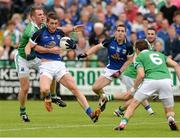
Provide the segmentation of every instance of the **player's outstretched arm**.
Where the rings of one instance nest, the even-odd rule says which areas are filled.
[[[58,29],[60,29],[65,33],[69,33],[74,31],[75,32],[83,31],[84,29],[84,25],[78,25],[74,26],[70,26],[58,27]]]
[[[99,45],[96,45],[87,50],[87,52],[85,53],[81,53],[83,54],[78,55],[78,60],[82,58],[86,58],[86,57],[95,53],[101,48],[102,48],[102,44],[97,44]]]
[[[129,56],[127,60],[120,69],[121,72],[123,72],[127,67],[131,62],[132,64],[133,58],[133,56],[130,56],[130,58]]]
[[[174,68],[179,80],[180,80],[180,65],[170,58],[168,57],[166,62],[168,66]]]

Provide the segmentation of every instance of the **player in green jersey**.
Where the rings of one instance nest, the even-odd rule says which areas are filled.
[[[38,69],[40,64],[41,64],[40,60],[37,58],[32,54],[27,57],[26,58],[25,49],[26,45],[33,34],[41,28],[45,26],[45,24],[44,23],[46,18],[45,17],[43,9],[40,7],[32,7],[30,14],[31,20],[30,22],[25,29],[23,33],[22,39],[20,40],[20,44],[18,48],[18,52],[15,57],[16,68],[17,70],[20,82],[20,91],[18,97],[19,97],[20,107],[20,115],[25,123],[30,121],[26,112],[25,104],[27,100],[27,98],[29,87],[29,68],[33,68]],[[51,87],[51,95],[53,99],[52,101],[62,107],[66,106],[66,105],[61,99],[61,98],[56,96],[55,92],[55,88],[56,86],[52,84]],[[68,27],[70,26],[62,28],[63,27],[61,27],[64,32],[66,33],[74,30],[76,31],[80,31],[82,30],[82,26]]]
[[[18,48],[18,52],[15,57],[15,61],[16,67],[18,73],[20,84],[20,91],[18,97],[20,104],[20,115],[25,123],[30,121],[26,112],[25,104],[27,100],[27,98],[29,87],[29,68],[33,68],[38,69],[39,66],[41,62],[40,61],[38,58],[32,56],[32,57],[27,60],[26,58],[25,51],[25,47],[32,35],[41,28],[44,21],[45,21],[45,17],[43,9],[40,7],[32,7],[30,14],[31,20],[27,26],[24,31]]]
[[[124,112],[130,103],[132,98],[133,98],[134,93],[126,92],[123,93],[117,92],[116,93],[103,95],[101,99],[101,100],[105,102],[104,107],[107,102],[108,101],[115,100],[113,99],[120,100],[125,100],[126,102],[124,104],[114,111],[114,115],[118,116],[123,116]],[[134,79],[136,78],[137,72],[132,62],[125,70],[121,76],[121,80],[125,85],[127,90],[128,90],[132,87],[134,83]],[[147,31],[147,37],[146,41],[147,41],[149,45],[149,49],[154,49],[154,44],[156,40],[156,30],[153,28],[148,28]],[[146,100],[142,102],[142,104],[149,114],[152,115],[154,114],[154,112],[151,107],[148,101]],[[136,57],[136,53],[134,53],[134,58]]]
[[[137,56],[135,60],[134,65],[137,70],[137,76],[134,83],[133,87],[129,90],[132,92],[136,91],[136,92],[131,102],[126,111],[124,116],[121,120],[120,124],[114,129],[117,130],[124,130],[124,129],[127,125],[128,121],[132,116],[133,115],[135,110],[139,105],[142,101],[150,97],[153,93],[158,92],[159,96],[159,99],[162,101],[165,113],[169,126],[172,130],[178,130],[177,124],[176,123],[174,117],[175,114],[173,110],[174,104],[173,91],[172,87],[172,83],[168,69],[167,64],[169,67],[173,67],[179,79],[180,79],[180,67],[176,62],[159,52],[155,52],[149,49],[147,41],[143,40],[138,40],[135,45],[135,49],[137,54]]]

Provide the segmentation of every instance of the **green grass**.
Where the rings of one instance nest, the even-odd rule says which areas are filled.
[[[65,108],[59,108],[55,104],[53,112],[49,113],[45,110],[42,101],[30,101],[27,103],[27,107],[31,122],[27,123],[22,122],[19,116],[19,106],[18,101],[0,101],[0,137],[180,137],[180,132],[176,132],[170,131],[169,127],[166,120],[164,116],[163,108],[161,103],[154,102],[151,103],[152,107],[157,114],[153,116],[149,116],[145,110],[140,106],[124,131],[114,131],[113,128],[119,123],[120,119],[112,115],[113,111],[119,104],[118,102],[114,102],[108,103],[106,110],[102,113],[100,118],[98,122],[94,124],[91,121],[82,110],[77,102],[67,102],[68,106]],[[180,125],[180,103],[175,103],[176,120]],[[90,105],[95,108],[97,106],[97,102],[90,102]]]

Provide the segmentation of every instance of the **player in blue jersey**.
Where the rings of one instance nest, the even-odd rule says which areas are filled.
[[[118,25],[115,32],[114,37],[110,38],[111,39],[106,39],[101,43],[91,48],[85,53],[78,55],[78,59],[83,58],[85,58],[90,55],[102,48],[107,48],[108,52],[108,58],[109,62],[105,69],[104,70],[103,74],[96,80],[92,87],[92,89],[95,93],[101,97],[104,93],[104,92],[103,88],[111,83],[113,79],[119,77],[121,74],[129,64],[130,63],[132,62],[133,52],[133,47],[126,39],[126,35],[125,37],[126,31],[125,25],[121,24],[119,25]],[[100,102],[99,105],[102,111],[104,110],[105,106],[104,107],[105,104]]]
[[[52,12],[49,12],[47,16],[47,27],[45,27],[34,34],[31,38],[26,47],[26,53],[27,55],[31,52],[27,50],[30,48],[34,48],[35,50],[35,55],[39,58],[41,59],[41,65],[39,66],[40,70],[40,89],[42,94],[44,98],[45,107],[49,112],[52,111],[52,108],[50,92],[50,86],[52,82],[52,79],[55,78],[57,82],[61,83],[63,85],[71,91],[76,97],[78,101],[83,108],[87,114],[93,121],[94,122],[96,122],[99,116],[100,112],[99,108],[94,112],[93,112],[88,103],[85,96],[83,94],[77,87],[73,78],[68,71],[65,66],[65,62],[64,64],[61,60],[62,57],[59,55],[61,48],[60,50],[59,43],[61,38],[64,37],[64,33],[61,29],[57,29],[59,23],[58,22],[58,18],[56,14]],[[75,49],[76,47],[75,43],[71,40],[69,41],[68,42],[68,47],[71,49]]]

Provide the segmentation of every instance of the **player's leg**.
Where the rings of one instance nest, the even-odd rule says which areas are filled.
[[[94,113],[88,103],[86,98],[83,94],[77,87],[75,83],[75,81],[73,77],[68,73],[64,74],[60,79],[59,77],[59,83],[60,83],[71,91],[77,99],[79,103],[89,117],[95,122],[96,122],[100,114],[100,110],[98,110]]]
[[[173,109],[174,107],[174,99],[173,95],[172,82],[170,79],[162,79],[164,80],[160,80],[159,84],[160,83],[159,97],[161,100],[163,104],[164,109],[167,119],[169,126],[171,129],[172,130],[179,130],[174,118],[175,114]]]
[[[139,105],[140,103],[146,99],[151,95],[157,90],[157,88],[155,84],[158,82],[154,81],[150,80],[152,81],[144,81],[140,88],[138,89],[134,95],[134,97],[132,101],[128,107],[123,118],[122,117],[120,124],[114,129],[117,130],[123,130],[127,125],[128,121],[132,116],[133,115],[135,110]]]
[[[133,116],[135,109],[139,106],[140,102],[134,98],[133,97],[132,101],[128,107],[123,118],[122,118],[120,123],[116,128],[115,126],[115,130],[123,130],[126,126],[128,122],[129,119]]]
[[[163,104],[165,113],[169,126],[171,130],[177,130],[178,131],[179,130],[177,125],[175,121],[175,117],[174,119],[175,114],[173,108],[174,102],[173,98],[168,98],[166,99],[162,99]]]
[[[52,80],[51,76],[43,75],[41,75],[40,78],[40,90],[44,100],[44,104],[48,112],[51,112],[53,110],[52,106],[51,102],[52,103],[50,91],[50,86],[52,82]]]
[[[103,88],[111,83],[112,80],[109,79],[104,76],[100,76],[95,82],[92,87],[92,90],[99,96],[100,96],[99,102],[99,106],[102,112],[105,110],[106,103],[109,101],[106,99],[106,94],[105,96]]]
[[[145,109],[149,114],[150,115],[154,115],[154,112],[151,107],[148,101],[149,100],[144,100],[141,104],[143,105]]]
[[[132,97],[133,99],[133,95],[136,93],[126,93],[128,94],[124,95],[125,100],[127,100],[122,106],[118,106],[120,107],[118,108],[114,111],[114,115],[118,116],[118,117],[123,115],[123,113],[127,108],[130,104],[131,102]],[[122,75],[121,78],[122,83],[126,85],[127,90],[129,90],[134,84],[134,79],[128,76],[124,75]],[[142,104],[145,108],[145,109],[150,115],[153,114],[154,114],[154,112],[151,107],[148,101],[146,100],[142,102]],[[122,98],[117,95],[118,96],[114,96],[115,99],[121,98],[122,100]]]
[[[104,76],[100,76],[95,82],[92,87],[92,89],[98,96],[102,96],[100,95],[104,94],[104,92],[103,88],[111,83],[111,80],[108,79]]]
[[[27,64],[28,64],[26,60],[19,56],[17,52],[15,56],[15,60],[16,70],[17,70],[20,83],[20,90],[18,95],[18,99],[20,104],[20,115],[23,121],[26,122],[30,122],[30,120],[27,114],[26,108],[26,104],[29,88],[29,69]]]
[[[66,103],[60,98],[62,97],[57,96],[56,91],[56,87],[57,83],[55,79],[53,79],[50,89],[51,95],[52,103],[54,103],[59,106],[62,107],[66,107]]]
[[[20,115],[22,118],[24,122],[30,122],[30,120],[27,114],[26,109],[26,104],[29,88],[29,77],[25,76],[27,77],[23,77],[19,78],[20,84],[20,90],[18,95],[18,99],[20,104]]]

